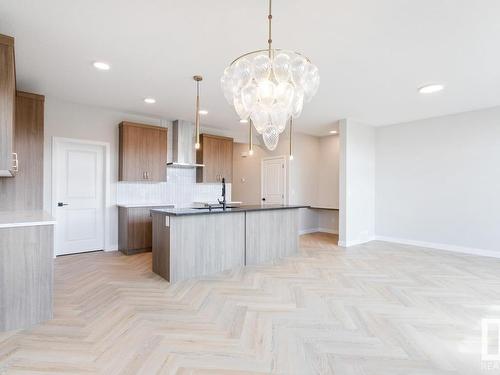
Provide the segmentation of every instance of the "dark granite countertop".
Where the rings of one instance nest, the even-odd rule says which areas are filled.
[[[207,208],[198,209],[190,208],[168,209],[152,209],[151,212],[162,214],[169,216],[199,215],[200,214],[214,214],[233,213],[255,211],[277,210],[284,209],[289,209],[310,208],[306,205],[243,205],[238,207],[228,208],[226,210],[222,210],[222,208],[213,208],[210,210]]]

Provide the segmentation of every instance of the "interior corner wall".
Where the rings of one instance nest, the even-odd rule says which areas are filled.
[[[379,239],[456,251],[500,257],[500,107],[491,109],[471,112],[376,128],[376,234]]]
[[[340,135],[340,181],[339,194],[340,198],[339,231],[339,245],[346,247],[363,243],[372,240],[375,235],[375,128],[369,125],[362,124],[349,119],[340,121],[339,125]]]

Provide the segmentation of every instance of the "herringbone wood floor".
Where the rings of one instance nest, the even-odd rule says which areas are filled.
[[[331,235],[315,234],[301,237],[301,254],[270,265],[240,269],[210,278],[186,282],[171,286],[151,272],[151,253],[126,257],[117,253],[95,253],[63,257],[56,260],[55,319],[28,330],[0,335],[0,374],[92,374],[234,374],[276,373],[283,374],[426,374],[481,374],[480,349],[480,320],[486,317],[500,317],[500,260],[455,254],[379,242],[374,242],[345,250],[333,246]]]

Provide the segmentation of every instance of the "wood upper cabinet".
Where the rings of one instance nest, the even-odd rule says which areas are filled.
[[[206,165],[202,168],[197,168],[197,182],[205,182],[209,183],[216,182],[221,182],[223,177],[227,183],[232,182],[233,156],[233,139],[231,138],[206,134],[200,134],[200,149],[198,149],[196,154],[197,162]]]
[[[19,162],[19,167],[17,172],[15,178],[0,178],[0,210],[39,210],[43,208],[43,163],[44,115],[44,96],[31,93],[22,92],[18,91],[16,95],[15,135],[14,144],[14,148],[18,154]]]
[[[167,147],[167,129],[154,126],[125,122],[119,124],[119,181],[148,181],[159,182],[166,181]]]
[[[14,152],[13,148],[14,134],[15,110],[16,85],[15,74],[14,47],[14,39],[0,34],[0,177],[10,177],[14,176],[17,169],[17,156]]]

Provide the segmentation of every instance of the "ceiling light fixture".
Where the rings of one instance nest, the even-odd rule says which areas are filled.
[[[444,85],[440,84],[430,84],[421,87],[417,90],[422,94],[429,94],[438,92],[443,90],[444,89]]]
[[[248,123],[248,120],[246,119],[242,119],[241,118],[240,123],[244,124]]]
[[[208,111],[206,110],[199,110],[199,114],[202,115],[207,115],[208,113]]]
[[[144,99],[144,102],[148,104],[155,104],[156,102],[156,100],[155,99],[151,97],[148,97]]]
[[[93,65],[96,69],[104,71],[110,70],[110,65],[108,63],[96,61],[96,62],[93,63]]]
[[[200,83],[203,79],[202,76],[196,75],[192,77],[196,83],[196,109],[195,116],[196,140],[195,147],[196,149],[200,149],[200,112],[201,114],[200,105]]]
[[[339,133],[335,130],[332,130],[328,132],[331,134],[335,134]]]
[[[273,48],[271,31],[272,27],[272,0],[269,0],[268,31],[268,48],[247,53],[237,58],[225,69],[224,74],[221,78],[221,84],[226,100],[233,106],[241,119],[250,118],[258,133],[262,134],[265,145],[269,150],[273,150],[277,147],[279,136],[284,130],[289,119],[299,117],[302,111],[304,101],[309,102],[317,92],[320,81],[318,69],[308,58],[297,52]]]

